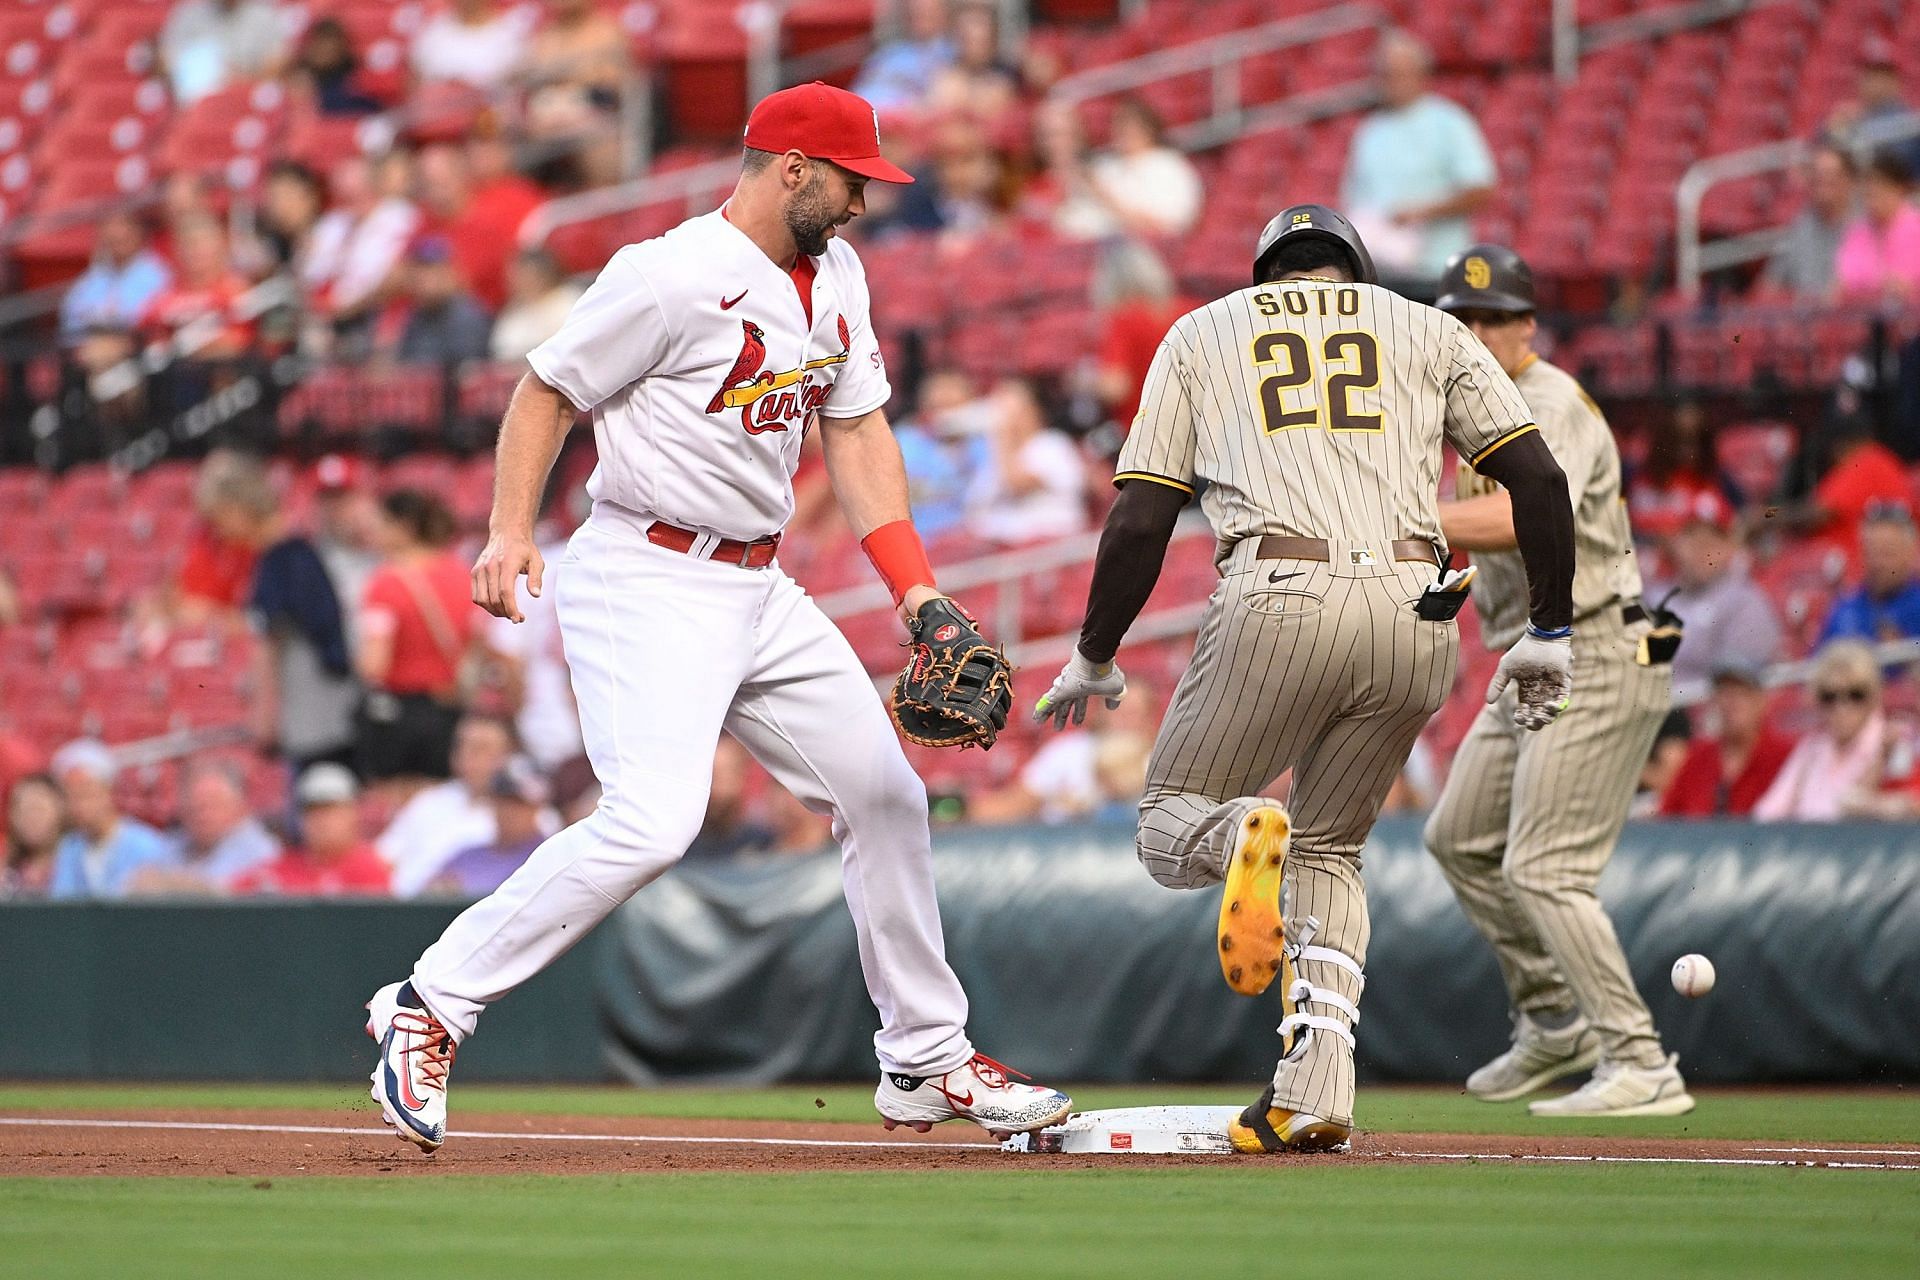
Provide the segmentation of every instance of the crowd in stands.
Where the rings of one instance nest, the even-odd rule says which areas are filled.
[[[467,597],[473,521],[428,487],[371,484],[361,457],[334,452],[307,466],[294,503],[282,467],[222,447],[201,462],[192,498],[197,519],[176,572],[131,603],[137,627],[205,626],[253,635],[247,714],[255,758],[285,772],[284,808],[252,802],[247,762],[213,753],[184,770],[165,830],[140,822],[115,800],[121,753],[90,739],[41,745],[0,732],[7,835],[0,897],[116,898],[158,894],[484,894],[543,838],[596,803],[551,604],[561,541],[581,512],[559,503],[541,532],[549,583],[518,626],[481,616]],[[593,0],[456,0],[434,7],[414,32],[403,70],[409,104],[455,103],[453,127],[431,113],[334,155],[269,164],[250,208],[205,174],[173,173],[156,203],[103,216],[92,263],[65,294],[56,331],[68,366],[92,381],[101,413],[131,424],[204,398],[232,363],[291,355],[369,368],[495,361],[517,374],[527,351],[558,329],[585,282],[519,233],[545,198],[624,174],[617,115],[634,69],[629,35]],[[985,0],[906,0],[896,36],[874,48],[852,83],[881,111],[889,154],[921,179],[910,187],[875,186],[851,236],[864,250],[906,246],[961,280],[972,255],[1005,238],[1089,252],[1094,342],[1062,368],[989,379],[936,343],[897,378],[895,416],[917,521],[934,546],[981,554],[1030,547],[1096,528],[1147,365],[1171,321],[1200,301],[1179,253],[1216,198],[1149,98],[1110,98],[1103,108],[1047,97],[1063,70],[1046,43],[1011,49]],[[1910,468],[1844,393],[1800,432],[1787,478],[1759,488],[1725,466],[1724,415],[1684,398],[1654,419],[1618,420],[1647,591],[1687,623],[1674,681],[1680,703],[1643,775],[1641,813],[1816,820],[1920,816],[1913,690],[1862,645],[1920,637],[1920,540]],[[1379,99],[1343,142],[1338,191],[1389,278],[1416,294],[1474,236],[1501,183],[1496,155],[1469,106],[1435,91],[1432,53],[1410,34],[1391,33],[1376,51]],[[1870,52],[1854,95],[1828,118],[1801,176],[1806,200],[1754,284],[1755,299],[1881,307],[1920,302],[1920,139],[1866,153],[1853,144],[1860,126],[1910,111],[1890,59]],[[371,117],[395,102],[348,24],[263,0],[182,0],[159,35],[159,66],[181,105],[263,79],[331,118]],[[1128,820],[1158,717],[1171,691],[1142,672],[1127,704],[1025,754],[940,810],[972,822]],[[829,840],[825,822],[770,784],[733,741],[721,740],[697,856],[814,851]],[[805,582],[857,557],[812,448],[796,481],[796,520],[781,559]],[[1433,796],[1445,744],[1418,751],[1389,807],[1414,812]],[[167,380],[111,379],[155,342],[181,357]],[[1772,664],[1812,656],[1805,698],[1769,684]],[[28,614],[0,564],[0,630]]]

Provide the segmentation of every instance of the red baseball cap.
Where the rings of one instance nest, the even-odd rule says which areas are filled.
[[[797,150],[811,158],[827,160],[863,177],[894,183],[913,183],[913,177],[880,156],[878,112],[863,97],[817,80],[770,94],[754,107],[746,127],[744,141],[748,148],[776,153]]]

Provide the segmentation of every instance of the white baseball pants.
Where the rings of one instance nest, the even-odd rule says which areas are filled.
[[[727,730],[807,807],[832,816],[865,982],[883,1023],[874,1040],[882,1069],[917,1075],[939,1075],[970,1060],[965,992],[946,961],[933,879],[925,788],[905,757],[891,722],[849,643],[798,585],[775,565],[758,572],[654,547],[631,521],[596,514],[572,539],[557,578],[557,610],[588,754],[604,792],[596,813],[545,841],[495,893],[465,910],[416,963],[411,982],[427,1007],[459,1041],[471,1033],[483,1009],[555,961],[613,910],[679,860],[703,823],[719,733]]]

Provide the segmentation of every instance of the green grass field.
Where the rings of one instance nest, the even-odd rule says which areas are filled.
[[[1920,1173],[1688,1165],[1532,1165],[1480,1160],[1416,1166],[1291,1160],[1188,1167],[1065,1169],[1011,1158],[1005,1168],[924,1173],[684,1174],[576,1177],[172,1179],[22,1178],[0,1180],[0,1274],[24,1277],[363,1277],[392,1267],[472,1280],[546,1275],[716,1277],[1166,1276],[1186,1273],[1263,1275],[1308,1268],[1317,1276],[1911,1276],[1920,1273]],[[1706,1094],[1694,1116],[1601,1126],[1529,1121],[1520,1107],[1486,1107],[1442,1090],[1365,1091],[1362,1121],[1372,1131],[1506,1132],[1905,1143],[1920,1141],[1920,1104],[1894,1093]],[[835,1087],[733,1091],[473,1088],[456,1091],[456,1128],[491,1112],[870,1121],[866,1089]],[[360,1110],[363,1094],[342,1087],[0,1087],[0,1116],[56,1108],[110,1112],[161,1107]],[[1075,1094],[1083,1107],[1244,1100],[1232,1089],[1090,1087]]]

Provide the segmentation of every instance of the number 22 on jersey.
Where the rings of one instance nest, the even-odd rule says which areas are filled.
[[[1274,330],[1257,335],[1251,345],[1251,359],[1257,370],[1279,366],[1262,377],[1258,388],[1265,433],[1315,427],[1344,432],[1379,432],[1385,429],[1381,413],[1365,411],[1369,392],[1378,391],[1380,380],[1378,343],[1374,334],[1362,329],[1343,329],[1325,335],[1317,352],[1305,334],[1292,330]],[[1321,315],[1328,315],[1328,294],[1333,293],[1334,313],[1353,316],[1358,310],[1358,291],[1351,289],[1302,291],[1294,288],[1258,293],[1254,300],[1263,314],[1278,315],[1283,302],[1288,314],[1308,315],[1311,296]]]

